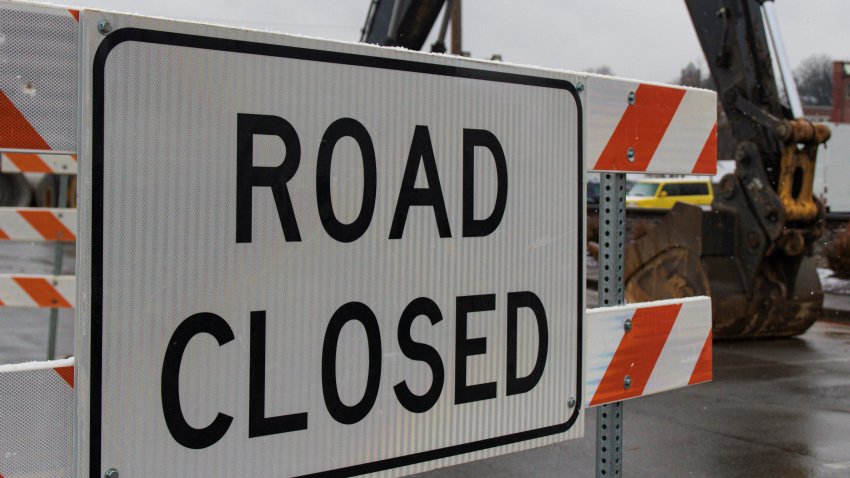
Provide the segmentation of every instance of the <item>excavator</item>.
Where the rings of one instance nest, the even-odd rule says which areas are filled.
[[[712,297],[714,339],[786,337],[804,333],[822,314],[823,293],[812,255],[813,246],[825,229],[825,209],[812,192],[818,146],[830,138],[828,127],[802,119],[802,108],[783,52],[771,0],[685,0],[737,147],[735,173],[724,175],[709,211],[679,202],[656,226],[627,245],[625,260],[626,301],[635,302],[703,295]],[[372,0],[363,33],[362,41],[420,50],[445,3],[448,12],[456,0]],[[771,49],[775,53],[789,106],[783,104],[773,67]],[[442,26],[433,50],[441,51],[449,15],[443,15]]]
[[[812,255],[812,246],[825,229],[825,209],[812,192],[818,146],[829,139],[830,129],[803,119],[801,106],[794,111],[782,103],[773,70],[770,49],[776,50],[789,105],[799,104],[792,78],[784,60],[777,28],[772,16],[772,2],[753,0],[685,0],[737,146],[735,151],[736,171],[722,178],[710,211],[680,203],[650,231],[627,245],[625,260],[626,299],[633,302],[698,295],[711,295],[713,310],[713,334],[715,338],[760,338],[793,336],[805,332],[822,314],[823,293]]]

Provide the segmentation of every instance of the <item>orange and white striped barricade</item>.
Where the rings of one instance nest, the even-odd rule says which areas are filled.
[[[15,241],[59,241],[72,242],[76,240],[77,215],[76,209],[61,208],[0,208],[0,240]]]
[[[0,307],[50,308],[54,309],[65,308],[74,308],[76,296],[76,276],[25,274],[0,274]]]
[[[0,152],[0,172],[7,173],[36,173],[59,174],[76,174],[77,168],[77,158],[75,154],[59,153],[31,152],[19,152],[7,151],[5,152]]]
[[[709,297],[686,298],[593,309],[587,311],[585,402],[588,407],[649,395],[708,381],[712,379],[711,304]]]
[[[588,75],[585,98],[587,133],[587,148],[585,159],[586,171],[601,173],[599,221],[600,251],[600,304],[610,306],[624,303],[623,265],[626,229],[625,222],[626,173],[714,175],[717,170],[717,140],[716,93],[706,90],[626,80],[597,75]],[[587,394],[592,403],[602,405],[597,411],[597,476],[618,476],[622,469],[622,446],[610,446],[611,442],[621,442],[623,413],[621,400],[615,397],[630,398],[639,390],[644,394],[658,385],[655,378],[650,384],[638,383],[641,374],[616,376],[621,370],[616,360],[608,378],[599,377],[602,389]],[[630,345],[638,333],[623,337],[624,351],[640,346]],[[609,340],[593,336],[599,331],[589,326],[587,340]],[[710,341],[707,352],[710,361]]]
[[[714,175],[717,171],[717,122],[715,93],[705,90],[616,79],[600,76],[589,76],[586,100],[588,136],[588,149],[586,158],[588,171],[604,172]]]
[[[56,478],[72,478],[72,458],[74,415],[74,375],[73,358],[68,359],[0,366],[0,456],[0,478],[29,478],[33,477]]]

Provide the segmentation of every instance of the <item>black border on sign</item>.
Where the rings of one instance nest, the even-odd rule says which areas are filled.
[[[92,261],[91,276],[92,298],[91,320],[90,425],[89,474],[91,478],[101,478],[101,457],[103,282],[102,258],[103,249],[104,95],[106,62],[111,51],[120,44],[128,41],[312,61],[506,83],[566,90],[573,96],[577,107],[578,157],[582,159],[583,147],[582,103],[576,89],[570,81],[535,76],[356,54],[193,35],[124,27],[104,37],[96,52],[93,65],[93,111],[92,149],[93,157],[92,200]],[[578,419],[581,407],[582,373],[582,333],[584,313],[584,251],[579,239],[577,282],[578,315],[576,404],[573,414],[565,423],[423,452],[311,474],[306,476],[346,476],[370,473],[539,438],[568,431]],[[578,160],[578,233],[583,235],[584,174],[582,161]]]

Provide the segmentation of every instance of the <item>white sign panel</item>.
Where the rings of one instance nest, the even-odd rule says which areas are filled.
[[[581,436],[583,276],[582,110],[576,75],[348,44],[87,11],[80,26],[84,41],[78,324],[78,476],[100,477],[112,467],[123,477],[174,476],[186,477],[404,474]],[[110,22],[108,35],[97,32],[103,21]]]

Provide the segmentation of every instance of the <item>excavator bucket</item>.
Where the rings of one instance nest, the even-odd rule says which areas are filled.
[[[752,275],[746,274],[747,263],[759,258],[759,245],[752,235],[742,251],[738,246],[739,241],[748,241],[745,231],[746,214],[719,210],[705,211],[695,206],[679,203],[656,227],[643,236],[627,245],[625,260],[626,296],[629,303],[706,294],[712,297],[713,334],[715,338],[754,338],[794,336],[805,332],[821,314],[823,295],[818,277],[811,257],[787,256],[782,250],[776,250],[759,264]]]
[[[777,134],[782,140],[781,165],[776,181],[778,192],[772,188],[756,145],[750,142],[740,142],[736,152],[736,171],[722,178],[710,211],[706,211],[696,206],[678,203],[655,228],[627,245],[625,260],[626,299],[631,302],[709,295],[712,299],[714,338],[750,338],[794,336],[805,332],[822,314],[823,293],[812,255],[812,245],[824,232],[824,211],[820,202],[811,194],[817,147],[829,139],[830,131],[826,126],[802,120],[783,121]]]

